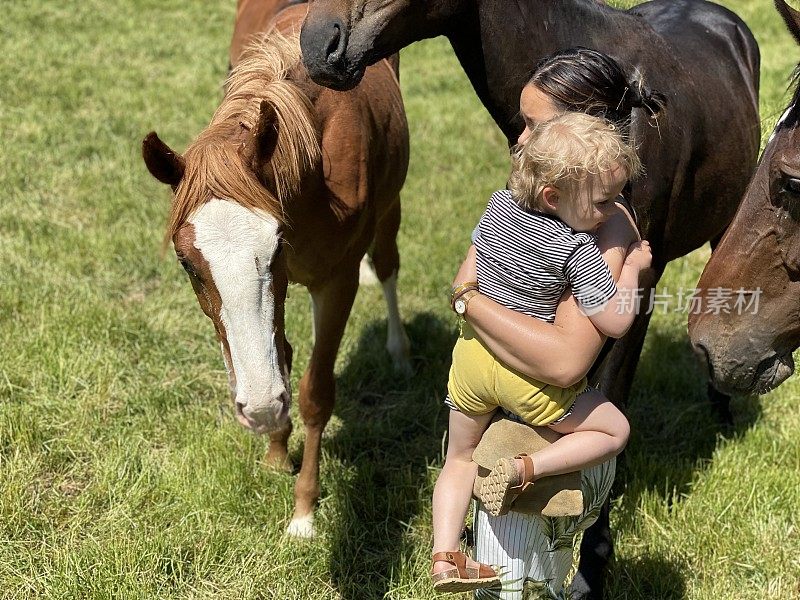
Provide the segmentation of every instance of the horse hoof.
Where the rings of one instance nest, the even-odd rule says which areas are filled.
[[[394,373],[401,376],[405,378],[409,378],[413,375],[414,371],[411,362],[407,357],[404,357],[400,359],[393,359],[393,369]]]
[[[281,472],[289,473],[293,473],[293,465],[287,456],[279,457],[271,457],[267,454],[261,462],[261,464],[264,468]]]
[[[315,532],[313,520],[313,515],[307,515],[305,516],[292,519],[286,531],[287,535],[297,538],[306,539],[314,538],[316,534]]]

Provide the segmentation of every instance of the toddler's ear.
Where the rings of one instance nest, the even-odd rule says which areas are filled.
[[[540,193],[543,204],[553,211],[557,210],[560,197],[559,190],[552,186],[545,186]]]

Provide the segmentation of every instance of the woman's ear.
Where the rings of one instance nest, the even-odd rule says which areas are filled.
[[[547,208],[553,211],[557,211],[560,198],[560,192],[556,187],[550,186],[546,186],[540,191],[542,202]]]

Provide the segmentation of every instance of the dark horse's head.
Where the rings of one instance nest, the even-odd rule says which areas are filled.
[[[689,333],[694,349],[709,371],[713,385],[722,391],[732,393],[764,392],[777,386],[794,372],[792,351],[800,346],[800,126],[800,86],[776,126],[736,216],[721,243],[714,251],[698,283],[701,313],[689,315]],[[800,14],[781,0],[776,0],[776,5],[796,41],[800,44]]]
[[[367,66],[391,55],[413,42],[444,33],[447,22],[457,14],[461,0],[309,0],[309,11],[301,31],[301,46],[305,65],[312,79],[318,84],[341,90],[351,89],[359,83]]]

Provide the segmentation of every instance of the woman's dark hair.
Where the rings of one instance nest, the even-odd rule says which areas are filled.
[[[609,120],[626,130],[634,108],[642,108],[653,118],[664,108],[666,99],[663,94],[648,89],[639,77],[629,78],[614,59],[600,52],[583,47],[573,47],[553,54],[541,60],[534,69],[528,84],[533,84],[552,99],[557,108],[567,111],[582,112]]]

